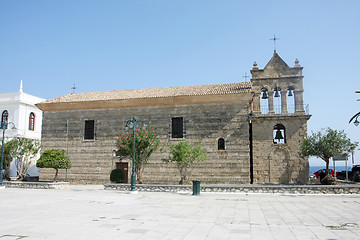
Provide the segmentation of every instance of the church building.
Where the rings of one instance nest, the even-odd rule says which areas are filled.
[[[273,57],[263,69],[259,68],[255,62],[251,71],[251,82],[244,82],[189,86],[79,93],[72,93],[36,104],[43,112],[42,139],[43,151],[49,148],[62,148],[67,150],[73,166],[67,172],[60,170],[58,177],[76,183],[104,183],[109,182],[110,171],[115,168],[122,168],[130,179],[131,159],[120,159],[113,154],[117,137],[125,130],[126,121],[134,117],[145,122],[152,122],[152,126],[156,128],[162,144],[174,143],[185,140],[192,143],[201,141],[207,153],[207,160],[196,165],[190,177],[206,184],[293,183],[307,183],[309,176],[309,168],[308,159],[299,157],[299,148],[302,141],[307,134],[307,122],[311,116],[303,101],[303,80],[302,69],[297,58],[293,67],[289,67],[274,50]],[[174,165],[164,163],[160,160],[168,156],[168,151],[158,151],[153,154],[144,169],[143,183],[164,183],[177,184],[180,179],[178,171]],[[40,169],[40,180],[52,180],[54,173],[53,169]]]
[[[41,140],[42,118],[42,112],[34,105],[36,104],[45,101],[46,99],[31,95],[23,92],[23,85],[21,80],[19,91],[10,93],[0,93],[0,104],[1,122],[7,122],[8,126],[5,130],[5,137],[4,141],[6,142],[16,137],[28,138],[29,139]],[[35,167],[36,160],[36,156],[31,162],[27,175],[31,177],[35,177],[39,176],[38,168]],[[11,164],[9,170],[9,176],[16,178],[17,174],[16,160],[14,159]],[[2,126],[0,132],[2,140],[3,133]]]

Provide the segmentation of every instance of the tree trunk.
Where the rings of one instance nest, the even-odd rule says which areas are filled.
[[[53,180],[55,183],[58,173],[58,169],[54,169],[56,170],[54,180]]]
[[[182,168],[179,169],[181,180],[179,182],[180,185],[183,185],[186,179],[187,173],[186,169]]]
[[[329,175],[329,159],[327,159],[325,160],[326,164],[326,175]]]
[[[142,184],[143,172],[143,168],[140,164],[139,167],[138,165],[136,169],[135,167],[135,170],[137,181],[139,184]]]

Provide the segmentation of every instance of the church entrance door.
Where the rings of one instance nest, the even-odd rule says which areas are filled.
[[[124,183],[128,183],[128,163],[126,162],[116,162],[116,169],[120,169],[123,170],[125,176],[124,181]]]

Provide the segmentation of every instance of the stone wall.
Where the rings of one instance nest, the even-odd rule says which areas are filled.
[[[343,185],[200,185],[200,192],[209,192],[232,193],[267,193],[290,194],[360,194],[360,187],[358,184],[350,185],[347,184]],[[191,192],[193,187],[190,185],[177,185],[143,184],[139,184],[135,187],[138,191],[157,192]],[[129,184],[105,184],[103,189],[108,190],[129,191],[130,187]]]
[[[300,144],[306,135],[307,129],[307,117],[295,116],[266,115],[264,116],[258,116],[253,118],[253,136],[254,166],[254,183],[298,183],[303,184],[308,182],[309,178],[309,166],[307,158],[302,158],[299,156],[300,148]],[[285,135],[286,140],[285,144],[275,144],[273,141],[274,134],[273,129],[274,126],[279,123],[285,126]]]
[[[15,181],[4,181],[3,184],[6,188],[19,188],[38,189],[65,189],[69,187],[69,182],[33,182],[19,181],[13,182]]]
[[[49,148],[59,148],[68,149],[72,165],[65,177],[65,170],[59,170],[59,180],[66,179],[73,183],[101,183],[108,182],[110,172],[114,167],[118,158],[112,155],[115,148],[115,139],[124,130],[125,122],[134,116],[145,122],[151,122],[157,130],[162,144],[175,143],[181,140],[186,140],[190,142],[202,142],[207,151],[208,160],[197,165],[189,179],[199,179],[205,183],[249,183],[250,179],[249,150],[249,128],[247,116],[249,109],[247,100],[239,103],[173,106],[133,108],[65,111],[52,111],[44,112],[42,136],[43,151]],[[161,159],[166,158],[168,155],[166,147],[164,152],[156,152],[151,158],[148,165],[144,167],[144,183],[178,183],[180,177],[175,165],[162,163]],[[172,117],[184,117],[184,139],[171,139],[171,121]],[[84,140],[84,120],[95,120],[95,140]],[[51,180],[55,174],[53,169],[40,169],[40,180]],[[225,150],[218,151],[217,140],[222,137],[225,141]],[[129,171],[131,167],[129,159],[123,159],[124,162],[129,162]],[[67,138],[67,119],[69,124]]]

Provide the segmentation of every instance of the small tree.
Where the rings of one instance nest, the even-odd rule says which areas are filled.
[[[32,139],[17,137],[12,140],[11,143],[13,147],[12,155],[15,160],[18,176],[22,179],[26,176],[27,170],[30,168],[31,164],[31,160],[38,154],[41,147],[40,141]]]
[[[31,165],[33,159],[38,153],[41,147],[40,141],[38,140],[31,139],[19,137],[15,137],[10,141],[5,144],[4,152],[7,160],[5,161],[7,162],[5,166],[8,168],[12,160],[14,160],[17,169],[17,173],[20,179],[20,180],[26,177],[26,174]]]
[[[358,143],[351,143],[350,139],[346,135],[344,131],[340,131],[331,129],[332,128],[326,128],[325,132],[321,132],[313,133],[311,136],[304,139],[300,147],[300,154],[302,157],[315,156],[320,158],[325,161],[326,165],[326,175],[330,174],[329,173],[329,158],[339,155],[347,155],[353,151],[357,147]]]
[[[157,133],[155,129],[151,126],[150,122],[146,129],[139,128],[135,129],[135,170],[138,182],[142,184],[142,176],[144,167],[147,163],[152,153],[159,149],[160,149],[160,141]],[[126,156],[133,157],[133,130],[129,130],[122,135],[117,138],[116,143],[116,149],[115,151],[117,156],[128,157]]]
[[[53,168],[56,170],[54,180],[55,182],[58,174],[58,169],[67,169],[71,168],[71,162],[69,158],[64,149],[47,149],[42,153],[40,158],[37,162],[36,166],[40,168]]]
[[[169,144],[170,152],[171,156],[166,159],[161,160],[166,163],[171,163],[169,162],[175,163],[179,171],[180,175],[180,179],[179,184],[183,184],[187,178],[188,174],[190,174],[194,167],[195,163],[203,161],[207,159],[207,157],[202,145],[201,142],[196,145],[193,145],[185,141],[181,141],[176,144]]]

